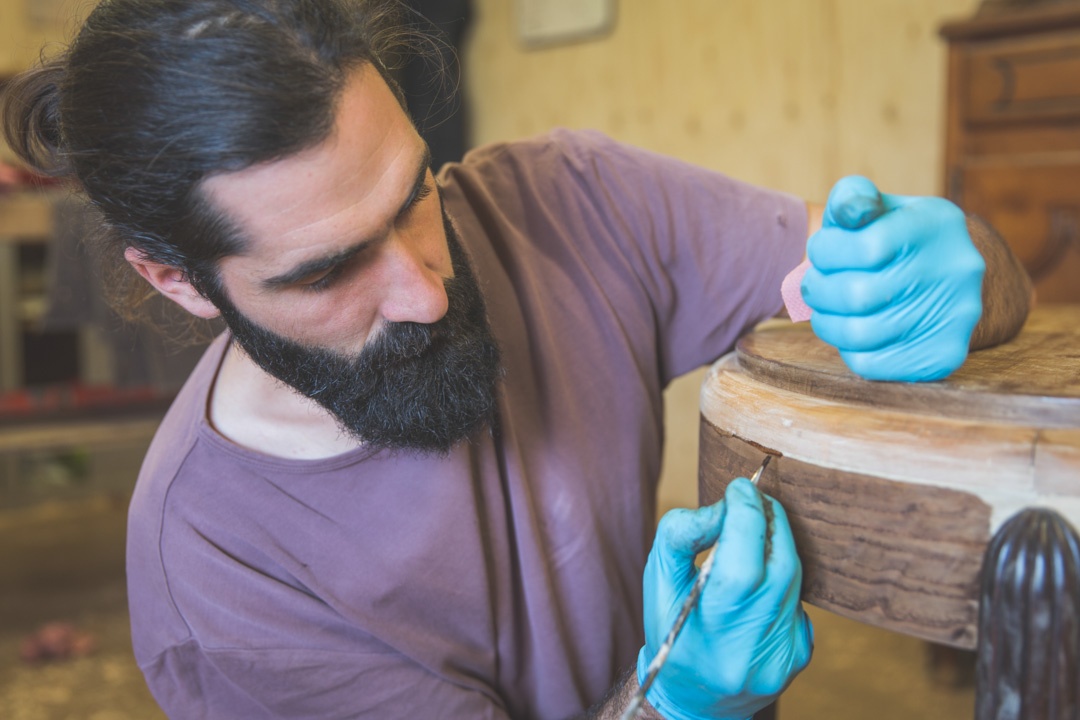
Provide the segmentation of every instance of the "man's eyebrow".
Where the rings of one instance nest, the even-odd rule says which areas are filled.
[[[264,289],[274,289],[292,285],[320,273],[326,272],[354,257],[372,244],[373,240],[366,240],[331,255],[306,261],[283,273],[259,282]]]
[[[278,275],[260,281],[260,285],[265,289],[275,289],[295,284],[309,277],[326,272],[347,261],[364,250],[373,243],[375,239],[366,239],[331,255],[306,261]],[[399,216],[407,210],[424,184],[431,161],[430,150],[426,144],[413,185],[405,201],[399,209],[397,215]]]

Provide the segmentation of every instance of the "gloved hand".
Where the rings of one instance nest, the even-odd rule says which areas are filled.
[[[644,575],[644,609],[646,644],[639,653],[637,668],[639,684],[644,681],[648,667],[678,615],[696,577],[695,556],[721,537],[712,571],[667,660],[645,697],[661,714],[672,720],[743,720],[770,703],[808,663],[812,652],[812,627],[800,603],[801,567],[784,509],[775,500],[763,496],[746,478],[739,478],[728,485],[724,501],[696,510],[674,510],[662,517]],[[771,538],[771,548],[766,555],[766,534]],[[765,503],[772,517],[767,523]]]
[[[808,256],[812,265],[802,281],[803,300],[814,311],[810,322],[818,337],[837,348],[848,367],[858,375],[871,380],[924,381],[941,379],[959,368],[966,358],[971,335],[982,313],[981,286],[986,263],[971,241],[963,212],[947,200],[929,197],[909,197],[881,194],[868,179],[852,175],[839,181],[830,193],[821,229],[809,239]]]

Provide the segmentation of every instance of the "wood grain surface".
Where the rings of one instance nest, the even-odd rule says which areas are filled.
[[[1033,424],[1042,427],[1080,427],[1080,306],[1063,305],[1035,308],[1020,335],[1010,343],[972,353],[962,368],[945,380],[933,383],[884,383],[863,380],[846,368],[835,349],[816,338],[808,324],[779,324],[745,336],[737,345],[737,358],[749,376],[770,385],[814,397],[954,417]]]
[[[969,649],[976,645],[978,576],[989,528],[990,508],[976,496],[959,491],[900,483],[855,473],[841,473],[788,458],[774,458],[761,479],[760,489],[781,502],[787,512],[804,567],[803,597],[808,603],[847,617],[924,639]],[[736,476],[748,476],[761,461],[762,451],[748,442],[721,431],[706,421],[701,426],[700,492],[702,504],[720,500],[729,481]]]
[[[719,428],[783,456],[845,472],[876,476],[898,481],[1025,497],[1035,492],[1037,466],[1034,461],[1041,430],[1030,426],[956,418],[891,409],[887,405],[859,404],[827,400],[768,385],[749,376],[732,355],[712,366],[703,388],[700,407],[707,420]],[[1080,470],[1048,464],[1038,469],[1065,475],[1043,481],[1075,485]]]
[[[761,489],[779,500],[787,510],[805,568],[804,597],[810,603],[851,618],[932,641],[972,649],[977,635],[978,575],[987,543],[1001,525],[1027,507],[1051,507],[1075,527],[1080,521],[1080,307],[1045,307],[1036,310],[1019,336],[1009,344],[973,354],[962,369],[944,382],[920,384],[867,382],[851,374],[834,351],[818,341],[807,327],[764,327],[740,341],[738,350],[712,366],[701,391],[700,501],[717,501],[731,478],[752,473],[766,451],[777,455],[763,477]]]
[[[889,2],[858,0],[681,0],[676,4],[644,1],[620,3],[615,32],[599,40],[534,50],[523,47],[514,35],[514,3],[503,0],[476,0],[476,26],[462,60],[473,125],[472,138],[478,144],[533,135],[556,126],[594,128],[630,144],[683,159],[746,181],[823,202],[836,179],[855,172],[873,178],[885,191],[907,194],[938,194],[943,135],[940,123],[945,98],[944,44],[935,32],[942,21],[969,16],[979,0],[908,0]]]

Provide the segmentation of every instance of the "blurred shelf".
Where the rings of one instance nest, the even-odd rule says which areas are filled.
[[[87,386],[76,384],[54,384],[33,389],[22,389],[0,395],[0,453],[82,445],[96,447],[149,440],[175,396],[171,393],[161,393],[150,387],[120,388],[108,386]]]
[[[123,418],[75,421],[62,421],[34,426],[24,426],[0,427],[0,452],[40,450],[67,447],[75,445],[98,447],[147,442],[152,438],[161,420],[160,413],[152,416],[137,418]]]

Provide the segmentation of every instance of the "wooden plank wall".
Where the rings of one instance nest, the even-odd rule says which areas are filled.
[[[632,0],[620,0],[614,33],[600,40],[538,50],[525,50],[517,41],[511,0],[475,0],[477,20],[465,61],[476,144],[534,134],[556,125],[597,128],[625,141],[676,156],[756,182],[812,198],[824,198],[836,177],[855,172],[869,175],[894,192],[922,193],[938,191],[943,133],[944,47],[936,32],[941,22],[973,13],[977,0]]]
[[[7,75],[20,71],[38,59],[44,46],[47,54],[57,48],[48,44],[66,41],[78,26],[79,20],[95,5],[95,0],[0,0],[0,76]]]
[[[0,80],[21,71],[34,63],[43,55],[53,54],[73,35],[82,19],[96,3],[96,0],[0,0]],[[11,162],[14,155],[0,138],[0,159]]]

